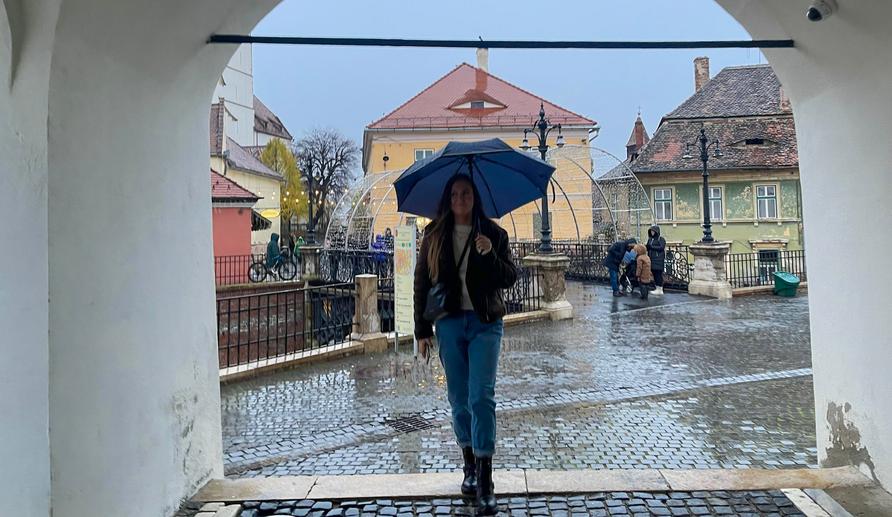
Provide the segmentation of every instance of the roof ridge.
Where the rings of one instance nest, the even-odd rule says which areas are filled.
[[[441,82],[456,71],[463,66],[472,66],[465,62],[461,63],[422,90],[383,116],[369,124],[365,127],[369,128],[383,121],[408,104]]]
[[[719,73],[724,70],[733,69],[759,68],[771,68],[771,64],[763,63],[765,64],[760,64],[738,65],[733,65],[722,68]]]
[[[462,67],[466,66],[476,71],[480,71],[492,78],[505,84],[506,85],[543,102],[547,102],[552,106],[579,118],[594,124],[594,120],[575,112],[545,98],[529,91],[501,77],[497,76],[486,70],[471,65],[466,62],[462,62],[443,76],[387,114],[367,126],[367,128],[371,128],[389,117],[399,110],[407,105],[457,71]]]

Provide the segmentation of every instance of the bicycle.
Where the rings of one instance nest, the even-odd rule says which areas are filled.
[[[265,281],[271,275],[275,281],[277,279],[287,281],[294,279],[297,274],[297,265],[289,258],[282,257],[271,267],[267,267],[265,258],[255,261],[251,264],[248,270],[248,277],[251,282],[256,283]]]

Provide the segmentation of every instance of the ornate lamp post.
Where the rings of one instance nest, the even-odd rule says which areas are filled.
[[[560,124],[554,125],[545,118],[544,103],[540,104],[539,120],[533,124],[531,128],[524,129],[524,138],[520,149],[527,151],[531,148],[527,136],[531,132],[537,137],[538,141],[537,149],[540,153],[541,159],[545,162],[547,152],[549,147],[547,144],[547,135],[556,128],[559,134],[555,143],[558,148],[563,147],[564,143]],[[548,254],[553,253],[553,249],[551,245],[551,229],[548,202],[547,190],[541,201],[542,214],[541,235],[540,243],[538,251],[541,254]]]
[[[713,156],[718,158],[723,156],[717,138],[710,143],[706,136],[705,129],[701,127],[699,136],[695,142],[686,144],[683,159],[693,159],[693,149],[699,144],[700,155],[699,157],[702,163],[703,191],[703,234],[702,243],[714,243],[710,213],[711,209],[709,202],[709,182],[708,161],[710,157],[709,149],[714,146]]]
[[[309,157],[305,160],[306,168],[306,172],[301,178],[301,183],[307,187],[308,201],[308,212],[307,245],[316,245],[315,234],[314,205],[315,200],[314,193],[313,164],[313,159]]]

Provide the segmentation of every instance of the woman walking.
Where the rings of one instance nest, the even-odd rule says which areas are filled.
[[[478,514],[493,515],[498,511],[492,479],[492,458],[495,448],[496,422],[495,384],[505,308],[500,291],[514,285],[517,274],[510,253],[507,233],[484,214],[479,193],[467,175],[456,175],[447,183],[440,200],[437,216],[425,230],[415,274],[414,296],[415,308],[415,331],[421,355],[426,358],[432,345],[433,323],[430,319],[435,319],[440,359],[446,374],[448,397],[452,410],[453,429],[464,460],[462,494],[476,495]],[[438,311],[432,311],[429,294],[433,304],[442,303]]]

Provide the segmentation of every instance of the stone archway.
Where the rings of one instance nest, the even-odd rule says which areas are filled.
[[[211,32],[247,32],[277,1],[211,0],[135,2],[104,0],[3,0],[0,64],[6,76],[0,92],[0,173],[2,248],[0,254],[0,324],[4,329],[0,367],[0,464],[21,466],[0,471],[0,494],[4,501],[17,500],[20,515],[69,517],[93,513],[164,516],[209,477],[221,474],[218,390],[213,331],[209,193],[206,170],[207,107],[214,83],[234,47],[204,45]],[[868,289],[857,289],[841,265],[855,264],[864,248],[878,265],[892,253],[892,241],[885,237],[892,210],[885,196],[890,190],[892,107],[885,92],[892,76],[892,5],[880,0],[840,0],[840,12],[822,23],[808,23],[803,12],[808,2],[716,0],[756,38],[791,37],[798,49],[765,51],[795,108],[800,151],[805,215],[812,229],[807,236],[812,308],[812,338],[819,456],[824,463],[853,462],[888,488],[892,482],[892,458],[888,335],[892,334],[885,294],[892,285],[892,268],[869,266]]]
[[[0,109],[1,191],[5,194],[0,272],[0,325],[11,330],[1,341],[0,460],[6,467],[0,473],[0,494],[24,516],[169,515],[208,478],[222,475],[219,385],[215,356],[209,184],[207,180],[208,108],[214,85],[235,47],[206,45],[207,36],[216,32],[248,32],[278,1],[215,0],[132,2],[104,0],[2,0],[0,31]]]

